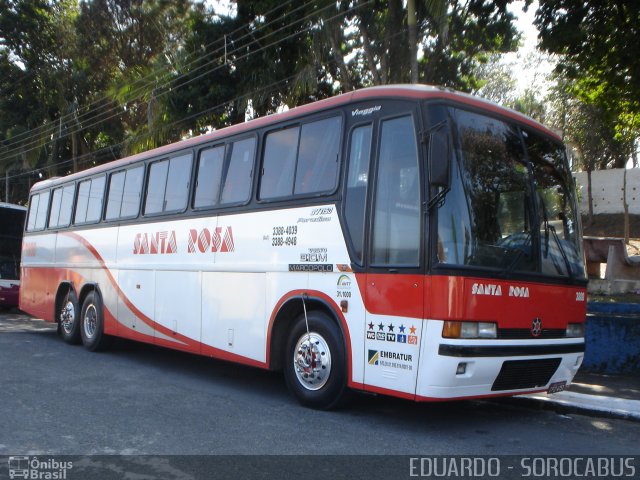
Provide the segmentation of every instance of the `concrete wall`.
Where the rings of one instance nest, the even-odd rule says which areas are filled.
[[[622,373],[640,373],[640,304],[625,304],[589,302],[585,336],[586,340],[586,347],[584,360],[582,368],[591,371],[611,374]]]
[[[624,213],[623,206],[623,169],[611,169],[592,172],[592,190],[594,214],[607,214]],[[627,169],[627,202],[629,206],[629,212],[632,214],[640,214],[640,169]],[[580,209],[582,214],[588,214],[588,205],[587,172],[578,172],[573,174],[577,184],[580,197]]]

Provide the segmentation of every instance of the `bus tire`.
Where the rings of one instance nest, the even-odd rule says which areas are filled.
[[[112,340],[110,336],[104,334],[104,315],[102,302],[99,294],[95,291],[90,291],[83,302],[81,318],[81,334],[82,342],[85,348],[90,351],[101,351],[107,349]]]
[[[77,296],[74,290],[70,288],[62,301],[57,315],[58,325],[58,330],[64,341],[69,344],[79,344],[81,340],[80,323],[80,313]]]
[[[319,311],[310,311],[308,315],[308,333],[304,314],[300,315],[295,321],[285,348],[284,371],[285,380],[288,388],[302,405],[312,408],[326,410],[340,406],[345,398],[347,391],[347,367],[344,343],[339,327],[327,315]]]

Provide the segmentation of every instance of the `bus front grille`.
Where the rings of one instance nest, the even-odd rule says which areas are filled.
[[[498,375],[492,386],[492,391],[501,391],[544,387],[548,383],[560,364],[561,358],[552,358],[550,359],[508,361],[504,362]]]

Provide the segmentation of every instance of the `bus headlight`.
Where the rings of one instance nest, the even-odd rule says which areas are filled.
[[[445,338],[476,339],[480,338],[485,339],[493,339],[497,338],[497,326],[495,323],[485,322],[472,322],[450,321],[444,321],[442,336]]]
[[[584,337],[585,330],[584,325],[584,323],[569,323],[566,330],[566,337],[573,338],[580,337]]]

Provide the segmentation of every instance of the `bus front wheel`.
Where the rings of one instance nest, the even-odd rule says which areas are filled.
[[[112,338],[104,334],[104,315],[102,302],[100,296],[96,291],[90,291],[83,302],[81,320],[81,332],[82,342],[86,349],[90,351],[100,351],[106,349],[109,345]]]
[[[73,344],[79,344],[81,339],[80,324],[80,315],[77,296],[74,291],[70,287],[59,308],[58,316],[59,332],[66,343]]]
[[[284,374],[288,388],[303,406],[319,409],[330,409],[339,406],[347,393],[347,383],[346,360],[344,344],[340,330],[335,322],[331,321],[324,313],[317,311],[310,311],[308,315],[308,329],[304,314],[299,316],[295,321],[288,340],[285,353]]]

